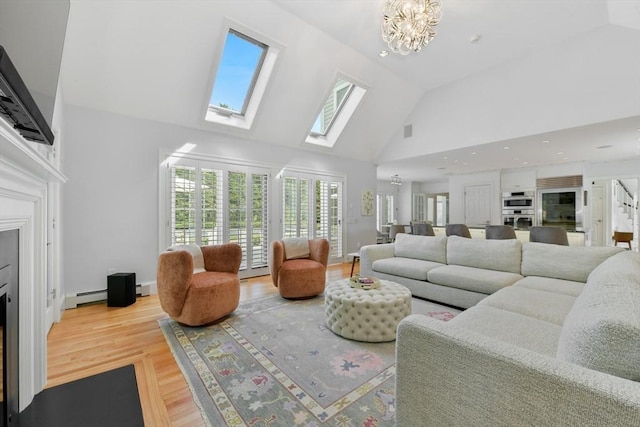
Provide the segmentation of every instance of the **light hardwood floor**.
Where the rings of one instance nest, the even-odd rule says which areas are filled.
[[[136,303],[124,308],[107,307],[105,302],[88,305],[65,311],[60,322],[54,325],[48,335],[48,387],[54,386],[131,364],[135,366],[140,397],[146,426],[205,426],[185,380],[173,356],[157,323],[158,319],[167,317],[160,307],[157,295],[138,297]],[[241,283],[241,302],[259,297],[278,293],[277,289],[272,285],[270,275],[246,280]],[[327,282],[350,276],[351,263],[329,265],[327,276]]]

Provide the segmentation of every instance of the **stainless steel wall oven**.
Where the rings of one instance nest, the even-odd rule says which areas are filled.
[[[535,224],[535,191],[510,192],[504,192],[502,195],[502,221],[504,225],[509,225],[520,230],[527,230]]]

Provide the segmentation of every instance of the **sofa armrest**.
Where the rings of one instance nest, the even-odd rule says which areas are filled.
[[[550,426],[583,425],[640,425],[640,383],[604,374],[514,346],[426,316],[412,315],[402,320],[398,327],[396,354],[397,358],[396,391],[397,412],[396,425],[402,427],[421,425],[425,420],[434,425],[474,425],[478,426],[517,425],[546,425]]]
[[[393,242],[388,244],[380,244],[363,246],[360,250],[360,276],[370,276],[374,274],[372,266],[374,261],[381,259],[394,257],[394,246]]]

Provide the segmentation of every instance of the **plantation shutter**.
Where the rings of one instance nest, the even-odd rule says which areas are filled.
[[[329,240],[331,249],[330,256],[336,258],[342,257],[342,182],[336,181],[318,180],[316,183],[316,195],[317,199],[316,208],[316,227],[315,236],[319,238],[325,238]]]
[[[168,210],[170,218],[167,220],[169,245],[177,245],[194,243],[200,245],[212,245],[230,242],[239,244],[242,248],[241,277],[247,277],[267,273],[268,262],[269,226],[268,210],[269,186],[269,169],[239,166],[180,156],[168,158]]]
[[[264,267],[268,266],[268,249],[269,245],[268,234],[268,225],[269,221],[268,214],[268,200],[269,176],[266,174],[251,174],[251,185],[252,203],[250,227],[251,227],[252,268]]]
[[[171,234],[170,239],[171,245],[176,245],[196,243],[196,203],[197,195],[196,168],[193,166],[179,165],[170,168],[170,192],[171,196],[170,209],[170,226]]]
[[[218,169],[200,168],[201,183],[200,187],[201,199],[201,234],[200,244],[205,245],[215,245],[224,243],[224,198],[223,175],[222,171]]]

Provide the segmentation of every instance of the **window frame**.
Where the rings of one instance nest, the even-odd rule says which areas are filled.
[[[225,19],[223,24],[217,49],[217,55],[210,74],[210,80],[204,103],[205,114],[201,121],[207,126],[216,126],[221,125],[242,130],[250,130],[257,115],[261,103],[264,98],[276,65],[277,60],[283,48],[279,43],[238,23]],[[243,114],[239,114],[233,110],[210,105],[210,101],[215,85],[227,38],[230,31],[242,37],[266,46],[259,69],[254,75],[251,94],[245,98],[246,107],[243,106]]]
[[[333,148],[339,138],[356,111],[368,91],[366,86],[355,79],[339,73],[333,79],[329,90],[324,98],[322,103],[311,125],[308,135],[305,140],[306,143],[316,146],[328,148]],[[344,98],[339,107],[335,112],[329,125],[324,134],[320,134],[311,130],[324,109],[330,98],[335,95],[337,83],[341,80],[351,84],[351,88],[348,94]]]
[[[210,97],[213,96],[213,91],[215,90],[217,78],[226,47],[228,36],[232,34],[241,39],[247,42],[255,45],[261,49],[260,57],[253,72],[252,78],[245,95],[241,109],[238,111],[228,108],[209,104],[208,109],[209,110],[228,117],[234,115],[244,117],[248,106],[253,95],[257,81],[262,70],[267,53],[269,49],[268,45],[245,34],[231,27],[230,27],[227,32],[222,54],[218,63],[218,68],[212,89],[210,93]]]

